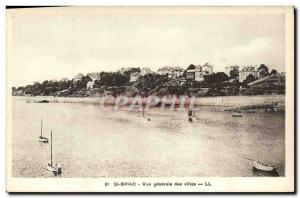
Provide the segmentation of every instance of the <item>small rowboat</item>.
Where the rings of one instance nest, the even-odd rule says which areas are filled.
[[[236,113],[232,114],[232,117],[242,117],[243,116],[241,112],[242,111],[237,111]]]
[[[232,117],[243,117],[242,114],[232,114]]]
[[[49,103],[49,101],[47,100],[43,100],[39,101],[34,102],[36,103]]]

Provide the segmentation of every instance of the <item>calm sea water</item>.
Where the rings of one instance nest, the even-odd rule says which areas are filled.
[[[12,165],[14,177],[54,177],[46,169],[46,165],[50,158],[50,144],[44,144],[39,142],[41,118],[44,120],[43,135],[50,138],[50,130],[53,130],[53,160],[63,165],[61,177],[190,177],[213,176],[258,176],[252,169],[252,162],[244,159],[242,157],[257,159],[278,167],[280,176],[284,176],[285,166],[284,144],[285,140],[284,123],[284,113],[278,113],[260,112],[252,114],[245,114],[240,118],[233,118],[231,113],[222,111],[222,107],[202,106],[196,114],[198,119],[191,123],[187,120],[187,112],[169,111],[160,111],[156,107],[146,114],[152,121],[139,117],[142,112],[132,111],[102,111],[98,105],[74,103],[49,103],[45,104],[29,103],[22,99],[13,98],[13,157]]]

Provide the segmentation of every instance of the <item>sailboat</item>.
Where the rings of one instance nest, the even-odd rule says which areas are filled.
[[[261,163],[259,153],[260,147],[258,143],[257,145],[258,149],[257,156],[257,160],[255,160],[243,157],[244,159],[248,160],[253,161],[253,171],[268,173],[270,173],[270,174],[278,176],[278,172],[276,167],[274,166],[269,165],[262,162]],[[259,142],[258,140],[257,142]]]
[[[41,135],[39,137],[39,142],[48,143],[48,138],[43,136],[42,131],[43,133],[43,120],[41,120]]]
[[[258,160],[251,159],[243,157],[243,159],[245,159],[253,162],[253,170],[255,171],[266,172],[274,174],[278,174],[278,171],[277,173],[278,169],[274,166],[270,166],[272,165],[265,164],[262,162]]]
[[[272,173],[277,173],[277,168],[273,166],[266,164],[264,164],[264,163],[260,161],[260,157],[259,152],[260,148],[260,144],[257,145],[258,149],[257,154],[257,159],[259,160],[254,161],[253,168],[254,171],[260,171]]]
[[[254,161],[253,169],[259,171],[263,171],[268,172],[277,173],[277,168],[274,166],[270,166],[272,165],[265,164],[259,161]]]
[[[52,129],[51,132],[51,161],[47,163],[47,170],[52,172],[56,175],[60,175],[61,173],[62,167],[61,165],[57,163],[53,163],[52,154],[52,141],[53,143],[52,134]]]

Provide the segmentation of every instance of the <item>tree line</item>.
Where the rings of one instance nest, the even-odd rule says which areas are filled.
[[[220,93],[222,89],[227,88],[232,95],[238,94],[239,87],[247,87],[247,83],[257,80],[255,76],[250,73],[243,82],[239,82],[238,78],[239,76],[239,69],[232,69],[229,73],[229,75],[223,72],[218,72],[203,76],[205,81],[199,82],[186,78],[186,74],[187,70],[195,69],[196,65],[190,64],[186,70],[180,67],[172,67],[166,66],[159,69],[158,72],[153,72],[148,68],[122,68],[121,70],[114,72],[102,72],[96,73],[100,78],[94,81],[93,89],[104,89],[108,87],[133,87],[140,92],[147,93],[160,92],[164,92],[164,88],[168,88],[168,94],[186,94],[187,90],[191,90],[199,88],[209,88],[216,91],[215,92]],[[87,75],[81,75],[82,77],[76,81],[72,80],[64,79],[57,81],[46,80],[41,83],[36,82],[31,85],[16,87],[12,88],[13,95],[18,95],[26,94],[35,96],[40,95],[55,95],[59,92],[65,91],[67,96],[76,93],[87,91],[87,83],[93,80],[88,73]],[[269,72],[269,68],[262,63],[257,70],[261,77],[278,73],[274,69]],[[182,78],[174,79],[170,79],[167,74],[176,71],[182,71]],[[139,76],[135,82],[130,82],[130,77],[132,73],[140,73],[144,71],[144,74]],[[179,79],[185,79],[182,81]]]

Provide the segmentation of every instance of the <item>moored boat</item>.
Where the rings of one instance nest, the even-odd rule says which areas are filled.
[[[274,166],[269,165],[261,162],[262,161],[256,160],[255,160],[243,157],[243,159],[245,159],[253,162],[253,171],[256,172],[264,173],[269,174],[274,176],[278,176],[279,175],[278,173],[278,169]]]
[[[244,117],[240,114],[232,114],[232,117]]]
[[[40,136],[39,137],[38,141],[44,143],[48,143],[48,138]]]
[[[38,139],[38,141],[44,143],[48,143],[48,138],[43,136],[42,131],[43,133],[43,119],[41,122],[41,134]]]
[[[49,101],[47,100],[43,100],[39,101],[34,102],[36,103],[49,103]]]
[[[242,111],[238,111],[234,113],[233,112],[232,117],[242,117],[243,116],[241,112]]]
[[[52,156],[53,156],[52,153],[52,141],[53,143],[52,134],[52,130],[51,133],[51,161],[47,163],[47,170],[53,173],[55,174],[53,175],[60,175],[62,171],[62,165],[57,163],[53,163]]]
[[[277,172],[277,168],[276,167],[265,164],[259,161],[254,161],[253,168],[254,170],[268,172]]]
[[[61,174],[62,166],[60,164],[54,163],[56,164],[49,162],[48,162],[47,166],[47,170],[52,172],[56,175],[57,175]]]

